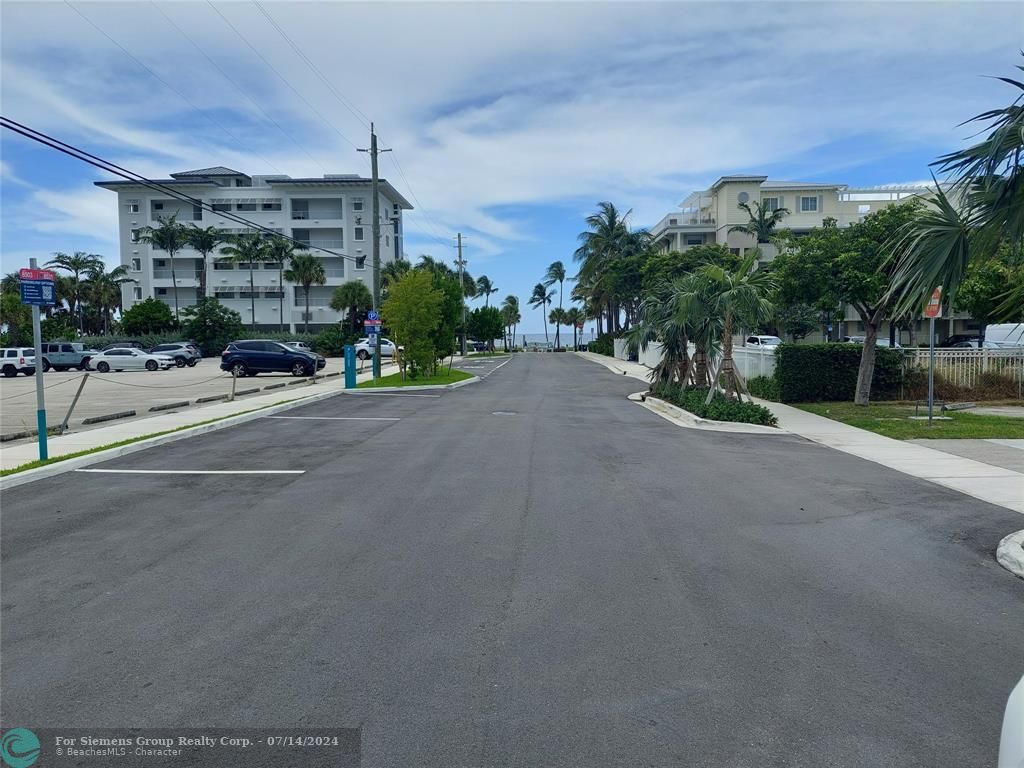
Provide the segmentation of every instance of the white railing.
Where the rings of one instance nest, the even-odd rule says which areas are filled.
[[[935,370],[947,381],[958,386],[970,388],[976,385],[980,376],[986,373],[995,373],[1019,382],[1024,381],[1024,348],[1013,348],[1009,349],[935,349]],[[927,370],[929,363],[929,351],[926,347],[907,350],[907,367]]]

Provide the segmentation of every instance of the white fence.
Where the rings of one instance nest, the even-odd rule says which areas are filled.
[[[1011,349],[935,349],[935,369],[946,381],[959,386],[970,388],[976,385],[980,376],[986,373],[999,374],[1020,383],[1024,380],[1024,348]],[[906,350],[908,367],[927,370],[929,363],[929,350],[924,348]]]

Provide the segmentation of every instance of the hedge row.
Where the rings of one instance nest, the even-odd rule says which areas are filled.
[[[614,341],[615,335],[606,333],[598,336],[596,340],[589,342],[587,348],[591,352],[608,356],[614,356]]]
[[[773,376],[757,376],[748,379],[746,383],[749,391],[753,396],[766,400],[776,402],[780,401],[779,381]]]
[[[690,388],[684,389],[678,384],[656,386],[653,391],[654,395],[699,417],[719,421],[759,424],[767,426],[777,426],[777,419],[768,409],[760,405],[748,402],[742,402],[729,398],[717,391],[709,404],[705,405],[708,389],[704,388]]]
[[[863,346],[856,344],[831,343],[811,345],[784,344],[777,346],[775,378],[778,383],[778,394],[780,402],[853,401],[855,394],[857,377]],[[898,397],[903,378],[903,354],[897,349],[877,348],[872,386],[872,399],[893,399]]]

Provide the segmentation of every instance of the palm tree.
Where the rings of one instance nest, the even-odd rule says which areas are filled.
[[[753,323],[768,319],[772,311],[772,304],[768,297],[776,290],[776,277],[770,272],[756,269],[759,252],[753,248],[734,271],[715,264],[706,264],[699,268],[695,274],[706,287],[706,292],[699,298],[705,302],[710,314],[721,318],[722,358],[711,385],[706,402],[710,402],[720,378],[727,397],[735,393],[738,398],[746,389],[743,379],[736,370],[732,354],[733,344],[732,338],[737,319],[741,317]]]
[[[386,296],[388,288],[395,283],[412,268],[411,263],[407,260],[400,258],[384,264],[381,269],[381,285],[382,293]]]
[[[573,306],[564,312],[564,323],[573,327],[573,349],[574,351],[578,348],[577,337],[577,333],[578,327],[584,323],[585,317],[584,312],[578,307]]]
[[[667,385],[677,382],[683,387],[688,386],[691,377],[690,358],[688,349],[690,328],[686,311],[680,311],[679,300],[681,296],[673,290],[671,284],[663,283],[645,297],[640,306],[637,321],[626,334],[627,348],[634,354],[655,342],[661,343],[661,358],[651,373],[651,389],[658,385]]]
[[[79,331],[83,331],[82,304],[82,275],[103,268],[102,258],[95,254],[90,254],[83,252],[75,252],[71,255],[60,252],[55,252],[52,259],[45,266],[64,270],[72,274],[67,278],[70,282],[69,287],[72,292],[71,310],[72,314],[77,314]]]
[[[304,332],[308,333],[309,313],[309,294],[310,288],[313,284],[322,285],[326,284],[326,276],[323,264],[319,259],[309,253],[299,253],[292,258],[290,266],[284,271],[284,279],[288,281],[302,286],[305,294]]]
[[[566,277],[566,271],[562,261],[554,261],[546,270],[544,283],[545,287],[549,287],[556,282],[559,284],[559,309],[562,309],[562,300],[563,284]],[[560,346],[560,339],[558,329],[556,325],[556,347]]]
[[[154,249],[166,251],[170,261],[176,323],[179,319],[179,307],[176,278],[175,263],[175,254],[189,245],[186,226],[176,222],[176,214],[168,218],[158,217],[159,226],[155,228],[146,226],[140,230],[140,241],[148,244]]]
[[[190,247],[201,255],[202,265],[199,271],[199,297],[202,298],[206,296],[208,281],[208,263],[209,255],[215,251],[217,247],[226,241],[227,235],[221,230],[213,226],[201,228],[191,223],[186,230],[186,241]]]
[[[498,288],[493,286],[491,280],[485,275],[481,275],[475,282],[476,295],[482,295],[485,299],[485,307],[489,306],[489,296],[494,293],[498,292]]]
[[[624,219],[630,214],[621,215],[613,203],[605,201],[598,204],[598,211],[585,219],[588,229],[578,235],[579,246],[574,254],[574,259],[581,264],[577,278],[589,295],[600,296],[607,310],[607,332],[619,329],[618,309],[615,304],[614,297],[606,284],[605,273],[610,263],[624,252],[630,234]]]
[[[279,274],[278,280],[279,290],[279,331],[284,332],[283,316],[284,312],[284,269],[285,263],[294,257],[297,251],[305,251],[308,247],[301,243],[278,236],[267,239],[264,257],[266,261],[277,265]]]
[[[553,290],[549,291],[541,282],[535,285],[529,301],[531,307],[540,309],[544,320],[545,340],[548,341],[547,320],[547,307],[552,301],[555,292]]]
[[[338,312],[346,311],[348,315],[350,330],[354,335],[356,331],[356,321],[359,311],[373,308],[373,298],[371,292],[363,282],[358,280],[351,280],[339,286],[334,290],[329,307]]]
[[[109,332],[112,311],[122,308],[122,284],[130,282],[138,282],[128,274],[128,268],[121,264],[108,272],[101,265],[88,273],[88,281],[86,290],[90,303],[96,307],[102,319],[102,331],[105,336]]]
[[[521,319],[519,300],[515,295],[507,295],[503,302],[501,310],[507,333],[506,338],[506,352],[509,348],[509,342],[508,335],[510,332],[511,338],[511,348],[515,349],[515,327]]]
[[[241,265],[243,264],[248,266],[249,273],[251,309],[251,330],[255,330],[256,323],[255,306],[254,265],[261,260],[267,258],[267,240],[261,233],[247,233],[233,236],[230,240],[231,244],[219,249],[222,256],[219,260]]]
[[[747,213],[749,220],[747,224],[731,226],[728,232],[742,232],[756,238],[758,244],[770,243],[774,237],[776,228],[783,218],[790,213],[789,209],[782,207],[773,210],[763,207],[762,203],[756,201],[752,203],[739,203],[738,207]]]
[[[549,314],[549,321],[556,326],[556,349],[560,349],[560,325],[567,323],[565,310],[559,307],[556,307],[551,310]]]

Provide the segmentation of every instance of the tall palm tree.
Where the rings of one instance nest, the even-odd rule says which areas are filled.
[[[166,251],[170,262],[174,300],[175,317],[176,323],[179,319],[179,303],[178,299],[175,264],[175,254],[189,245],[186,227],[176,221],[176,214],[168,218],[158,217],[159,227],[143,227],[140,232],[140,241],[149,245],[154,249]]]
[[[561,261],[555,261],[546,269],[544,284],[547,288],[557,282],[559,285],[559,309],[562,309],[562,297],[564,280],[566,279],[566,271],[564,265]],[[556,326],[556,347],[560,346],[560,341],[559,332]]]
[[[756,238],[758,244],[770,243],[774,237],[777,226],[785,216],[790,213],[789,209],[782,207],[774,209],[765,208],[760,202],[755,201],[751,203],[739,203],[738,207],[746,212],[749,218],[748,224],[736,225],[729,228],[729,232],[742,232]]]
[[[399,258],[384,264],[381,268],[381,285],[382,293],[386,298],[387,290],[412,268],[411,263],[405,259]]]
[[[303,286],[305,297],[304,331],[308,334],[309,314],[309,294],[310,288],[313,284],[322,285],[326,284],[326,276],[323,264],[319,259],[309,253],[299,253],[292,258],[290,266],[284,271],[284,280]]]
[[[726,396],[737,395],[747,390],[742,378],[736,370],[732,354],[733,346],[733,333],[738,317],[754,323],[770,318],[773,307],[769,298],[777,288],[775,276],[770,272],[757,269],[758,250],[754,248],[733,271],[716,264],[705,264],[697,270],[696,274],[706,287],[706,293],[700,298],[705,301],[710,313],[721,318],[722,328],[721,336],[722,357],[707,397],[709,403],[720,379]]]
[[[600,296],[606,307],[608,332],[619,329],[618,309],[615,305],[614,296],[607,285],[606,270],[611,262],[623,254],[630,233],[625,220],[629,213],[621,214],[613,203],[605,201],[598,204],[598,211],[585,219],[588,229],[578,235],[579,246],[574,253],[574,258],[580,265],[577,278],[592,295]]]
[[[239,264],[244,264],[248,266],[251,307],[251,330],[255,330],[256,323],[255,304],[254,265],[267,257],[267,240],[261,233],[246,233],[233,236],[229,244],[220,249],[221,256],[218,260]]]
[[[481,275],[475,282],[476,295],[482,295],[485,299],[485,307],[489,306],[489,296],[499,291],[498,287],[494,287],[490,279],[485,275]]]
[[[283,316],[284,312],[284,273],[285,263],[294,257],[298,251],[304,251],[308,249],[304,244],[278,236],[272,236],[267,239],[264,257],[267,263],[276,264],[278,269],[279,301],[279,331],[284,332]]]
[[[221,230],[212,226],[201,228],[191,223],[186,230],[186,241],[188,246],[200,254],[202,263],[199,273],[199,299],[206,296],[208,281],[208,263],[209,257],[220,245],[226,241],[227,235]]]
[[[556,349],[560,348],[560,324],[566,324],[565,310],[559,307],[554,307],[549,314],[549,321],[556,326]]]
[[[373,308],[373,298],[371,292],[361,280],[351,280],[339,286],[334,291],[330,303],[330,307],[337,312],[347,312],[350,330],[354,334],[356,330],[356,321],[360,310],[367,310]]]
[[[573,350],[577,350],[578,344],[577,339],[578,327],[584,323],[585,317],[583,310],[578,307],[573,306],[566,310],[564,316],[565,324],[570,325],[573,331]]]
[[[75,252],[71,255],[61,252],[55,252],[52,259],[45,266],[63,270],[71,273],[68,279],[70,283],[69,287],[72,291],[71,312],[78,317],[78,328],[81,333],[83,329],[82,306],[82,276],[103,267],[102,258],[95,254],[90,254],[83,252]]]
[[[509,348],[509,344],[508,335],[511,335],[511,348],[515,349],[515,326],[521,321],[519,299],[514,295],[507,295],[503,302],[501,310],[506,329],[506,352]]]
[[[529,301],[531,307],[540,309],[544,322],[545,340],[548,341],[547,320],[547,306],[551,304],[555,292],[546,288],[542,283],[537,283],[534,288]]]
[[[88,273],[88,282],[86,288],[86,293],[91,304],[96,307],[102,320],[102,331],[104,335],[109,333],[110,323],[112,312],[121,308],[122,304],[122,284],[130,282],[138,282],[128,274],[128,268],[124,265],[120,265],[109,271],[101,265]]]
[[[685,388],[691,379],[689,348],[690,326],[686,312],[680,311],[679,296],[668,283],[662,283],[646,296],[640,306],[637,321],[626,334],[627,348],[634,354],[656,342],[661,343],[661,357],[651,374],[651,389],[657,384],[666,385],[677,382]]]

